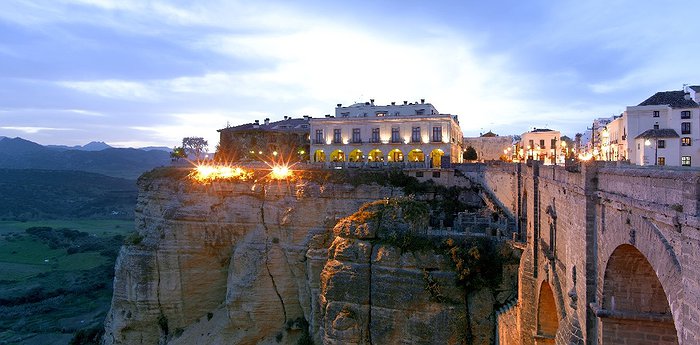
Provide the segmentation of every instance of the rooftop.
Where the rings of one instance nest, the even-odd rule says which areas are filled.
[[[236,131],[234,132],[251,130],[268,131],[285,131],[304,130],[308,130],[309,118],[311,117],[297,118],[285,117],[285,119],[279,121],[264,123],[266,122],[260,123],[258,121],[237,126],[220,129],[217,132],[226,131]]]
[[[667,105],[673,108],[695,108],[699,107],[698,103],[697,103],[691,99],[685,99],[685,91],[664,91],[662,92],[658,92],[641,103],[638,106],[660,105]],[[690,88],[694,88],[698,86],[694,86]]]
[[[650,129],[638,135],[635,139],[640,139],[640,138],[644,139],[653,138],[678,138],[679,136],[674,129],[663,128],[665,129]]]

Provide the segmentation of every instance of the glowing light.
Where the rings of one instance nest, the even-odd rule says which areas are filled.
[[[290,177],[292,173],[288,166],[284,165],[276,165],[272,167],[272,171],[269,175],[271,179],[280,180],[286,179]]]
[[[197,165],[193,171],[189,175],[190,178],[200,183],[209,183],[215,180],[230,180],[234,179],[245,180],[251,177],[252,173],[245,170],[239,167],[236,167],[224,165],[206,165]]]
[[[588,161],[592,159],[593,157],[594,156],[590,153],[582,154],[584,153],[580,154],[579,154],[578,158],[583,161]]]
[[[278,153],[277,151],[273,151],[272,155],[273,153],[273,157],[274,155],[275,157],[279,154]]]
[[[646,139],[644,143],[645,146],[651,146],[651,141],[648,139]]]

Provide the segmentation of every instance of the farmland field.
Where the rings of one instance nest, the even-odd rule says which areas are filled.
[[[112,291],[113,265],[124,237],[133,231],[133,221],[113,220],[50,220],[46,221],[0,221],[0,316],[0,344],[69,344],[78,330],[88,331],[95,334],[100,330],[110,303]]]

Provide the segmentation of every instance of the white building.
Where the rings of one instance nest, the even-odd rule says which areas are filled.
[[[535,128],[533,131],[527,132],[522,134],[520,143],[518,146],[518,155],[520,159],[531,160],[538,160],[543,161],[544,164],[556,164],[558,161],[563,163],[563,159],[560,140],[562,134],[558,131],[549,129],[539,129]]]
[[[456,115],[440,114],[433,105],[422,100],[415,103],[404,102],[398,105],[393,102],[389,105],[382,106],[374,104],[374,99],[369,102],[353,104],[347,108],[338,103],[334,116],[328,115],[324,118],[314,118],[310,120],[311,153],[310,162],[327,162],[327,164],[356,166],[393,164],[405,166],[424,167],[441,167],[443,162],[462,163],[463,135]]]
[[[697,102],[700,91],[700,86],[690,86],[681,91],[670,91],[658,92],[637,106],[629,106],[623,116],[624,122],[623,129],[627,134],[628,157],[631,163],[641,165],[700,166],[700,107]]]

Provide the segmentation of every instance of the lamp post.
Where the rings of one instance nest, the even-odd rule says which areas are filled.
[[[654,165],[657,165],[658,163],[658,138],[655,138],[655,154]],[[648,139],[646,139],[644,144],[648,147],[649,146],[651,145],[651,141]]]

